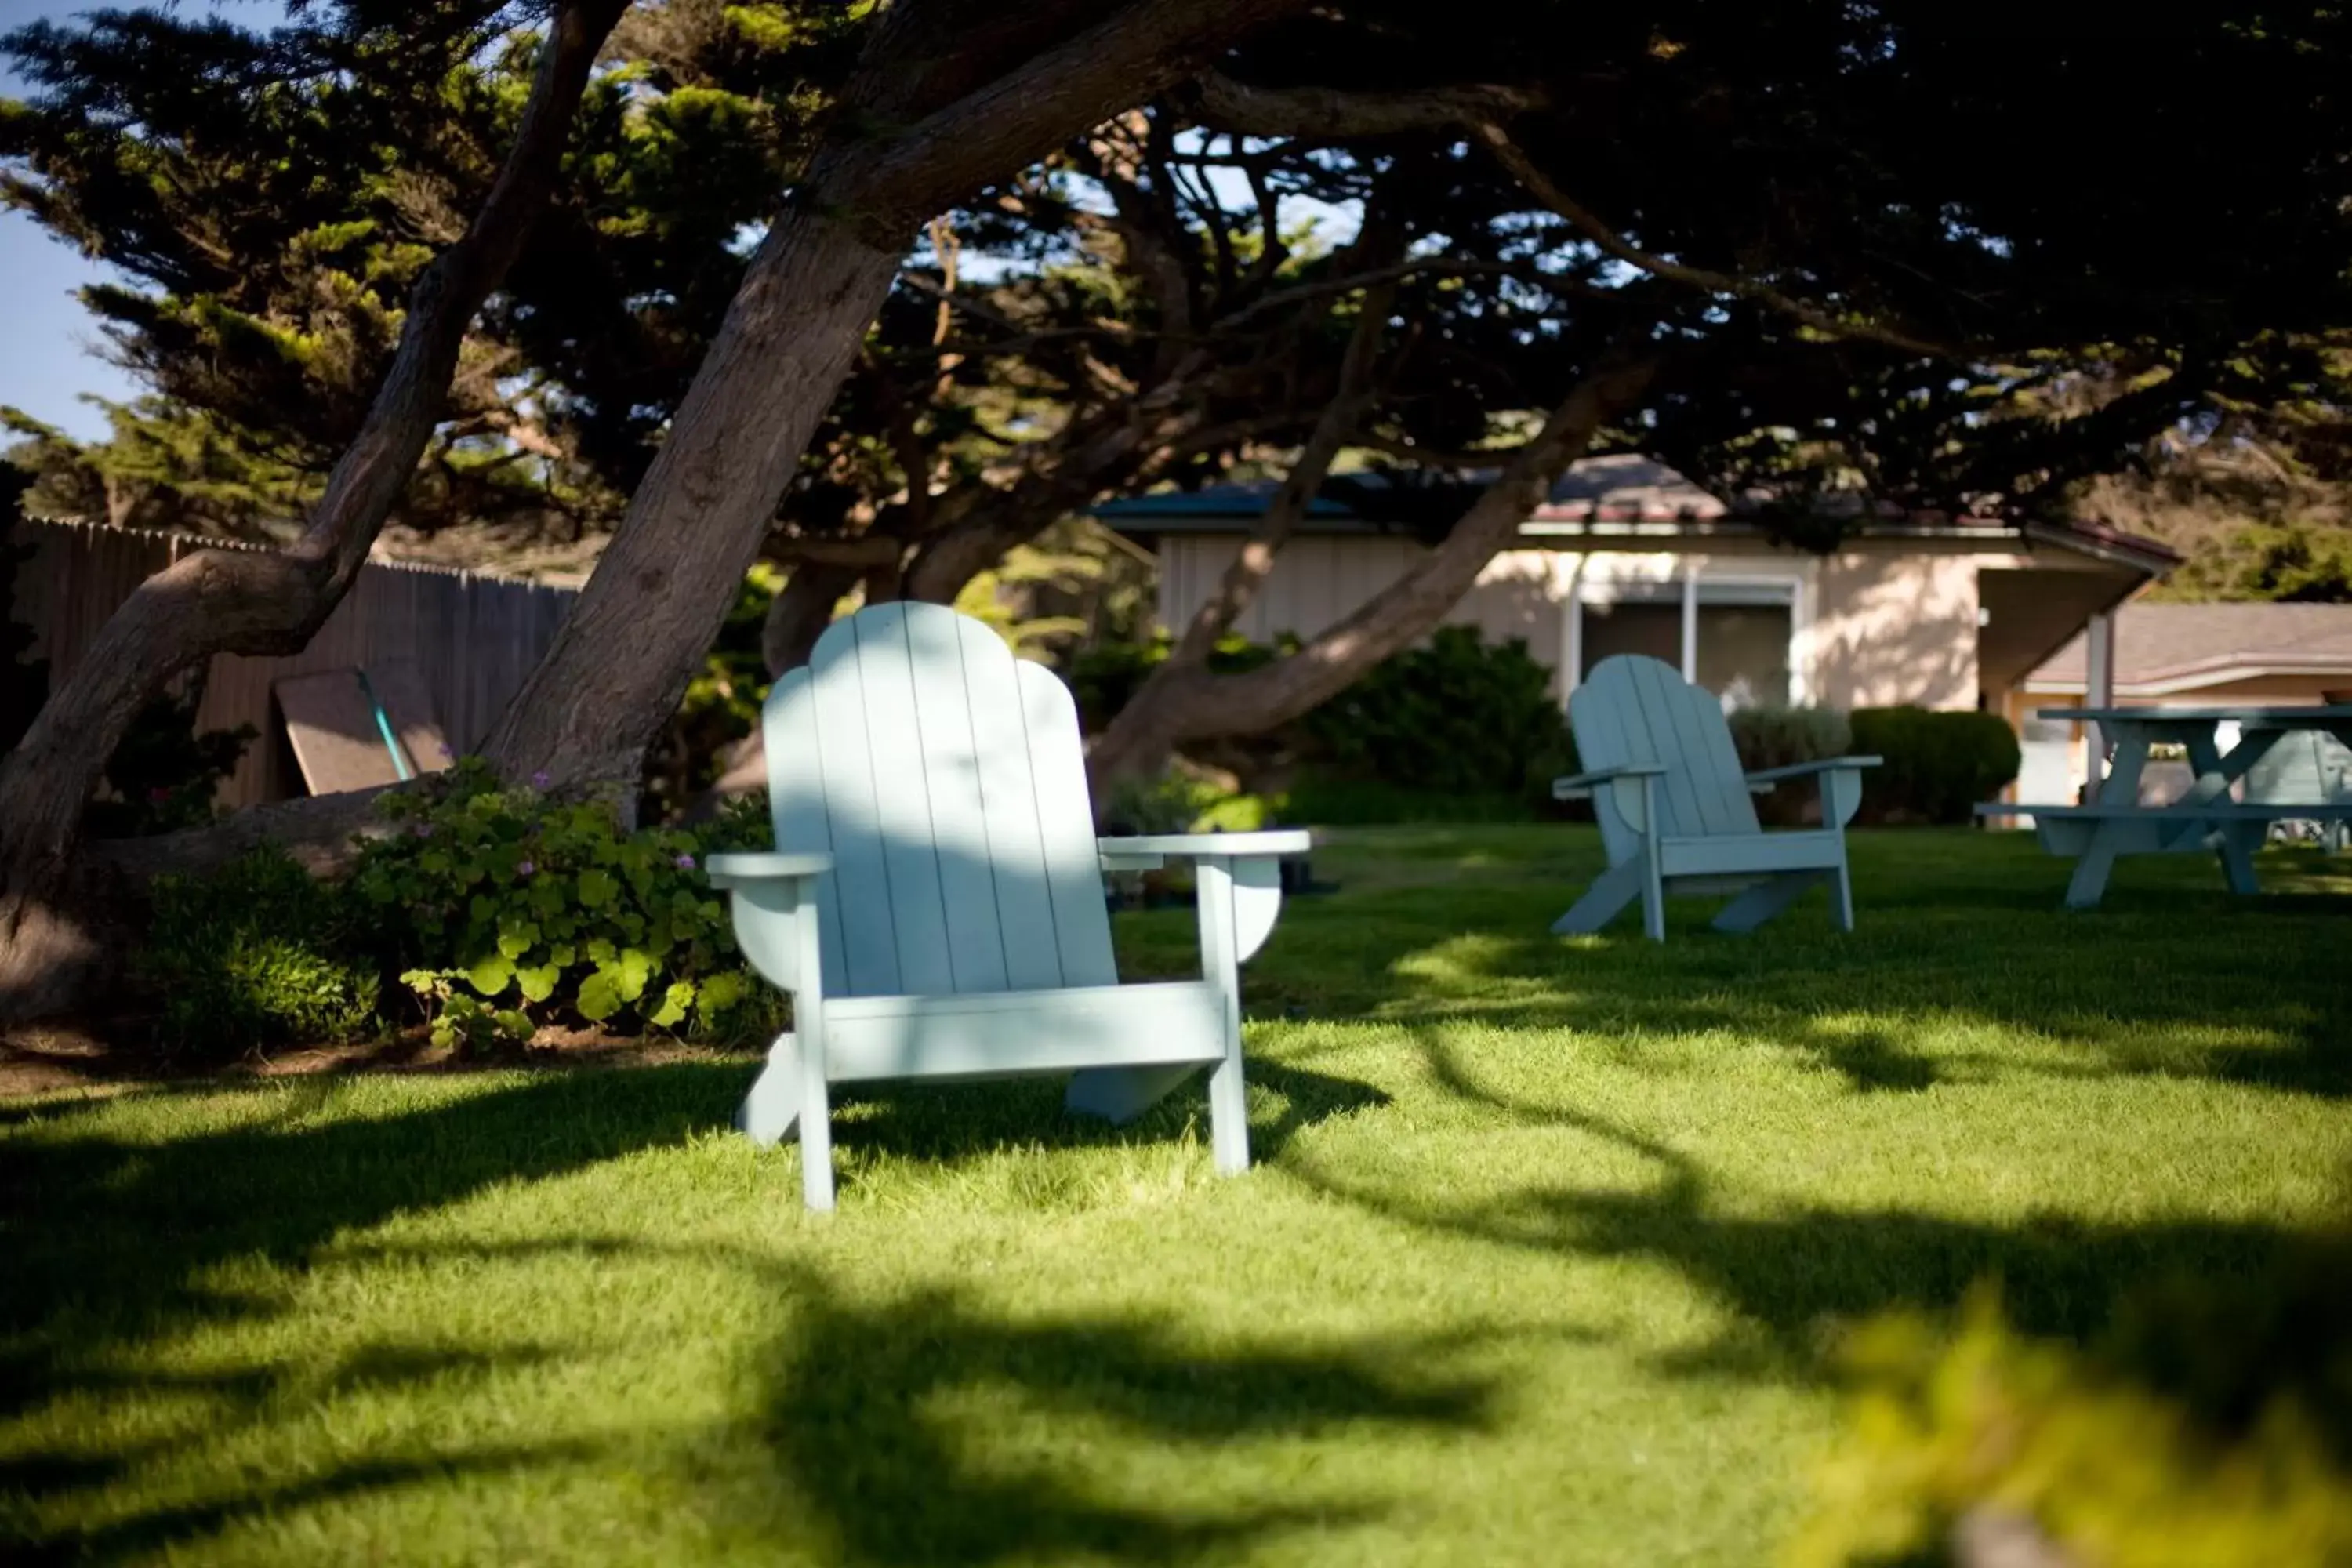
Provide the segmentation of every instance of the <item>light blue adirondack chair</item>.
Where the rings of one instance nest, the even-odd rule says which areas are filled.
[[[899,602],[866,608],[829,627],[806,666],[775,682],[762,716],[776,851],[710,857],[711,882],[730,890],[736,938],[752,965],[793,998],[795,1029],[777,1039],[737,1121],[759,1143],[799,1132],[807,1206],[829,1209],[835,1198],[828,1125],[831,1085],[871,1080],[1072,1074],[1067,1107],[1120,1122],[1135,1117],[1206,1064],[1214,1163],[1225,1174],[1248,1168],[1237,970],[1270,933],[1281,900],[1278,859],[1309,849],[1304,830],[1096,839],[1074,702],[1051,669],[1018,659],[987,626],[939,605]],[[1155,868],[1174,856],[1195,863],[1202,977],[1166,984],[1118,984],[1102,870]]]
[[[1553,781],[1555,799],[1593,799],[1610,865],[1552,929],[1556,934],[1597,932],[1638,899],[1649,939],[1664,941],[1664,900],[1667,894],[1738,894],[1712,922],[1718,931],[1747,931],[1773,917],[1816,883],[1828,883],[1839,929],[1852,931],[1853,913],[1843,829],[1860,805],[1862,768],[1878,764],[1878,757],[1848,756],[1743,773],[1720,703],[1659,659],[1622,654],[1601,661],[1571,696],[1569,719],[1584,772]],[[1803,776],[1816,779],[1821,792],[1821,828],[1764,832],[1750,795]]]
[[[2247,805],[2314,805],[2340,807],[2352,804],[2352,749],[2331,735],[2300,730],[2281,736],[2246,773],[2243,796]],[[2308,819],[2319,843],[2331,852],[2341,853],[2352,845],[2352,825],[2340,816],[2315,816]]]

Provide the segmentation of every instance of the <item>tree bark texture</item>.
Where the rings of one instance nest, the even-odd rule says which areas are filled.
[[[936,108],[907,82],[961,81],[970,70],[938,67],[940,51],[973,58],[968,42],[932,37],[944,12],[915,4],[878,34],[858,77],[873,86],[844,108],[840,138],[822,151],[771,230],[674,421],[662,450],[554,645],[512,702],[487,747],[493,763],[510,774],[543,771],[562,782],[633,778],[643,752],[673,710],[769,529],[776,503],[892,281],[899,257],[922,222],[967,194],[1192,73],[1223,43],[1304,0],[1139,0]],[[912,121],[906,131],[865,140],[870,123]],[[893,50],[921,56],[901,69]]]
[[[1192,740],[1263,733],[1297,719],[1341,692],[1367,671],[1435,630],[1496,554],[1508,546],[1559,475],[1585,453],[1598,430],[1640,398],[1656,371],[1655,362],[1646,359],[1595,374],[1581,383],[1551,412],[1539,432],[1520,448],[1443,541],[1404,574],[1293,654],[1245,673],[1218,676],[1198,666],[1165,679],[1148,709],[1139,694],[1092,748],[1088,761],[1097,803],[1114,782],[1155,772],[1172,750]]]
[[[83,805],[135,714],[169,682],[218,653],[281,654],[300,650],[346,592],[431,438],[470,318],[511,266],[555,182],[572,121],[594,59],[627,0],[578,0],[557,9],[513,148],[468,230],[425,270],[413,289],[394,356],[360,432],[337,463],[299,542],[282,552],[198,552],[148,580],[118,609],[0,769],[0,1016],[28,1016],[61,1005],[100,954],[57,895],[65,888]]]

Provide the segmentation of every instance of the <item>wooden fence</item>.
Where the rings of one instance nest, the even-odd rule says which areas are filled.
[[[197,721],[200,731],[249,725],[258,733],[220,794],[223,805],[242,806],[305,794],[272,694],[272,683],[286,676],[408,659],[417,668],[442,731],[459,752],[478,747],[551,643],[576,591],[448,569],[371,562],[305,650],[283,658],[216,656],[207,674]],[[100,524],[26,520],[16,535],[37,550],[18,574],[15,617],[37,632],[33,656],[48,659],[53,681],[68,676],[109,616],[146,577],[212,542]]]

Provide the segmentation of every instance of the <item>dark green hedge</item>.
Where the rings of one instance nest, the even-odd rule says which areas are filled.
[[[1337,698],[1262,742],[1300,764],[1288,815],[1314,821],[1485,820],[1530,817],[1548,801],[1550,778],[1574,770],[1574,751],[1550,687],[1551,675],[1517,639],[1488,645],[1474,627],[1440,628],[1426,644],[1386,660]],[[1080,653],[1068,673],[1085,727],[1092,733],[1108,724],[1169,651],[1162,642],[1104,645]],[[1246,671],[1286,650],[1228,638],[1212,658],[1220,672]]]
[[[1970,821],[1974,805],[1989,800],[2017,775],[2021,759],[2017,738],[2008,723],[1998,716],[1978,712],[1933,710],[1907,706],[1854,710],[1850,716],[1853,747],[1856,753],[1880,755],[1885,763],[1865,775],[1861,820],[1876,823],[1957,824]]]

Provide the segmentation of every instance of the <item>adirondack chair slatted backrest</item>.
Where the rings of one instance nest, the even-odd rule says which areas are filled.
[[[1675,669],[1654,658],[1622,654],[1602,660],[1578,687],[1570,700],[1570,720],[1581,771],[1645,763],[1665,769],[1654,790],[1664,837],[1687,837],[1756,834],[1761,830],[1727,725],[1717,698],[1684,680]],[[1633,830],[1604,807],[1598,813],[1612,864],[1633,855],[1639,846]]]
[[[824,981],[830,995],[932,995],[1116,984],[1117,977],[1075,705],[1066,686],[1046,668],[1017,659],[994,631],[942,605],[899,602],[870,607],[835,623],[818,639],[809,665],[777,680],[764,708],[763,724],[777,850],[832,853],[836,865],[819,892]]]
[[[2265,804],[2326,804],[2352,799],[2352,751],[2331,736],[2299,731],[2281,736],[2247,773],[2243,795],[2248,802]]]

